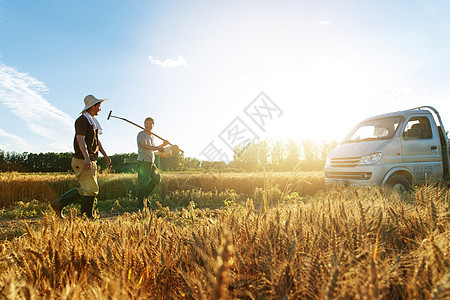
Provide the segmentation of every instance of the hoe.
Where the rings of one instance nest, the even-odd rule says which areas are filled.
[[[171,146],[169,147],[164,148],[164,151],[157,151],[155,154],[161,157],[170,157],[179,153],[179,152],[184,153],[184,151],[180,149],[177,145],[172,145],[171,143],[167,143]],[[116,118],[127,122],[140,128],[143,130],[145,128],[135,123],[124,118],[112,115],[112,110],[111,110],[108,115],[107,120],[109,120],[112,116],[112,118]],[[166,140],[165,139],[152,132],[152,136],[153,135],[162,140]]]

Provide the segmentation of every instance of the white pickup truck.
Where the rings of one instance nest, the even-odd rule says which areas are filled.
[[[401,193],[410,190],[413,185],[426,183],[441,182],[447,184],[449,175],[449,149],[448,138],[439,114],[437,110],[430,106],[423,106],[412,109],[385,114],[369,118],[358,124],[340,144],[329,153],[324,170],[326,184],[337,184],[341,183],[359,186],[378,186],[391,188]]]

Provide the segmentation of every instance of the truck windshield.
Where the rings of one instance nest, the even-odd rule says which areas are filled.
[[[357,125],[348,136],[344,139],[343,143],[353,143],[362,141],[377,140],[384,140],[392,138],[398,126],[404,117],[399,116],[397,117],[392,117],[376,119],[371,120],[363,122]]]

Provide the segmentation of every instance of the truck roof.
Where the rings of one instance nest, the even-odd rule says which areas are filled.
[[[409,117],[410,115],[415,114],[431,115],[431,113],[430,111],[426,109],[422,109],[414,108],[415,109],[410,109],[406,110],[393,112],[375,116],[366,119],[362,122],[375,119],[392,117],[396,117],[401,116],[405,118]]]

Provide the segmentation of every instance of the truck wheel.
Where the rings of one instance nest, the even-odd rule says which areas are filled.
[[[411,191],[412,187],[410,182],[408,179],[401,175],[394,175],[390,177],[386,183],[386,187],[391,191],[401,195],[405,194],[407,192]]]

